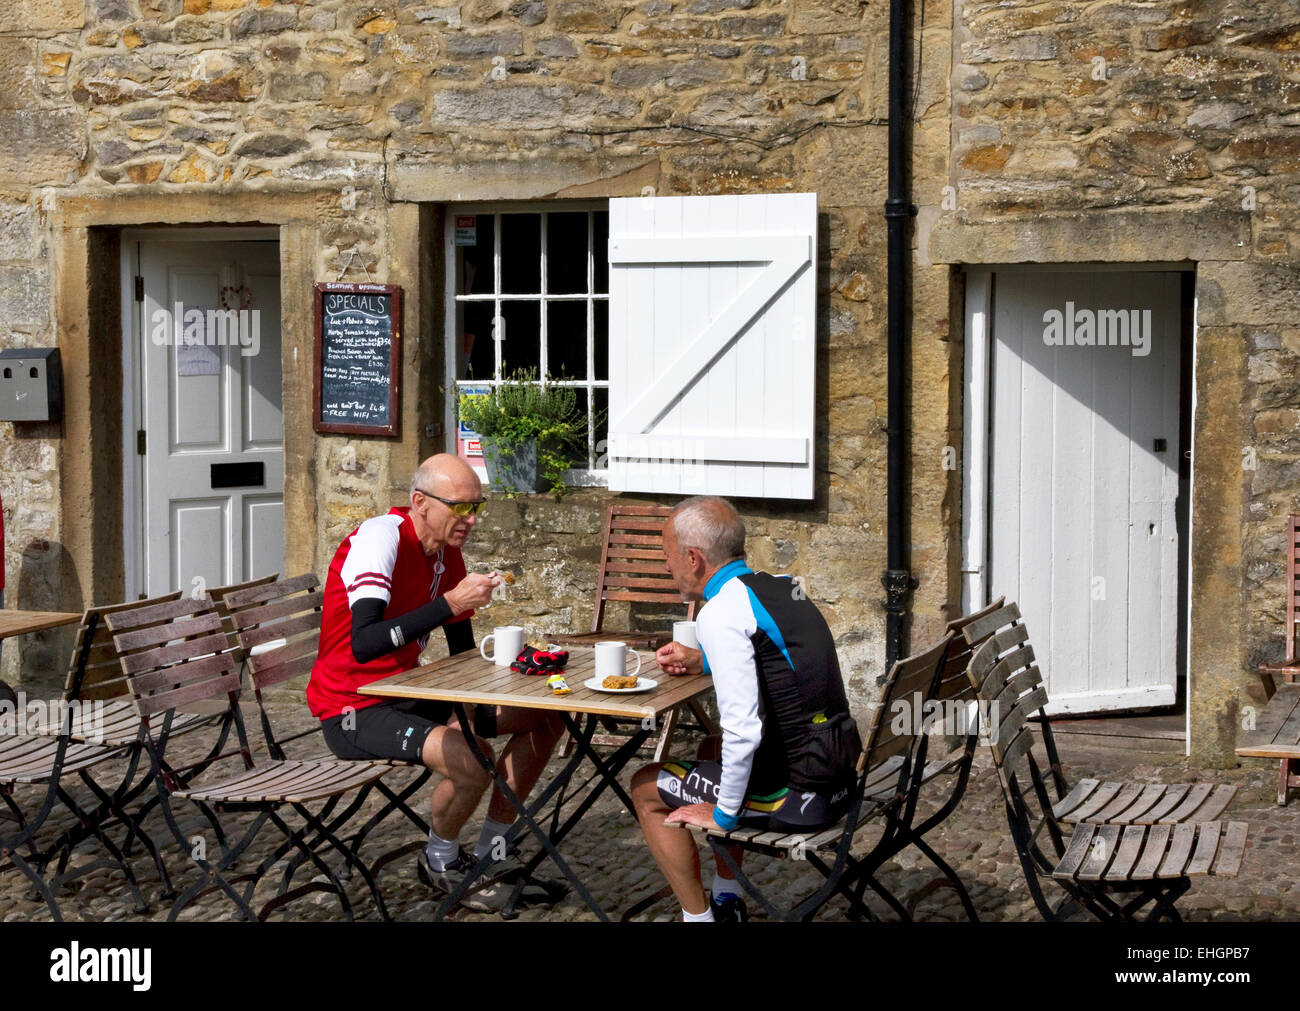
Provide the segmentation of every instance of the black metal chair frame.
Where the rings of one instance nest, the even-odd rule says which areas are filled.
[[[280,907],[310,892],[321,891],[336,894],[345,919],[352,920],[352,908],[342,881],[317,850],[327,844],[338,851],[364,879],[377,899],[378,891],[368,869],[330,829],[338,820],[330,820],[343,794],[327,798],[320,812],[313,813],[304,802],[288,800],[212,803],[186,795],[204,792],[205,787],[185,787],[177,776],[193,767],[173,767],[165,760],[165,741],[152,733],[152,716],[172,711],[179,700],[161,703],[148,694],[154,687],[164,687],[158,698],[185,693],[185,700],[225,697],[227,704],[219,719],[221,745],[234,733],[238,748],[217,758],[242,757],[244,771],[256,769],[239,705],[239,680],[230,651],[212,652],[206,649],[197,664],[187,659],[130,674],[130,687],[142,714],[142,735],[151,766],[150,774],[164,819],[180,849],[203,874],[177,897],[168,918],[174,921],[188,904],[217,889],[227,896],[246,919],[262,920]],[[167,613],[172,620],[165,636],[148,648],[159,654],[170,645],[204,639],[211,644],[213,628],[199,619],[218,615],[209,597],[177,601]],[[191,800],[213,830],[222,854],[215,862],[196,852],[175,818],[173,795]],[[284,841],[250,873],[228,874],[269,821],[282,833]],[[256,911],[251,904],[256,887],[291,849],[303,858],[284,874],[275,895]],[[254,819],[237,842],[231,845],[222,831],[218,813],[254,813]],[[141,645],[125,638],[134,626],[116,622],[112,614],[107,619],[121,653]],[[293,871],[310,861],[326,879],[291,887]],[[291,827],[278,813],[287,807],[302,821],[301,827]],[[354,788],[364,793],[369,783]],[[143,611],[131,612],[138,619]],[[244,884],[242,893],[234,886]]]
[[[235,634],[249,671],[263,735],[271,758],[277,761],[289,761],[284,744],[321,734],[320,725],[281,738],[276,735],[264,698],[258,668],[262,662],[272,663],[276,650],[261,655],[267,660],[253,661],[254,649],[282,635],[282,628],[290,628],[290,635],[305,629],[291,627],[293,620],[248,620],[250,616],[257,617],[254,608],[274,598],[287,599],[288,595],[301,592],[315,594],[320,583],[313,572],[254,587],[228,595],[227,601],[235,628]],[[420,833],[419,839],[386,851],[368,866],[367,882],[382,920],[391,920],[380,892],[373,882],[384,867],[402,857],[423,850],[430,825],[406,803],[430,778],[431,772],[420,763],[408,763],[394,760],[389,763],[395,769],[408,768],[418,770],[418,774],[396,792],[381,779],[369,785],[387,799],[385,805],[367,820],[359,830],[345,840],[348,849],[338,877],[348,881],[352,867],[361,865],[360,848],[372,831],[395,812],[400,812]],[[346,808],[327,824],[328,836],[311,839],[307,848],[314,850],[332,844],[331,840],[350,822],[367,798],[367,791],[361,791]],[[307,859],[300,851],[292,859],[284,872],[288,879]],[[337,762],[333,756],[320,756]]]

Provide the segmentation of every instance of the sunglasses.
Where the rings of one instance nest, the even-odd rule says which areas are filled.
[[[470,516],[476,516],[485,504],[487,500],[465,501],[448,500],[419,489],[415,489],[421,494],[428,498],[434,499],[446,505],[453,514],[461,518],[466,518]]]

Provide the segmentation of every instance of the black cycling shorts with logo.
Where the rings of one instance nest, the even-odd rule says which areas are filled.
[[[799,830],[822,828],[839,820],[847,810],[850,790],[846,788],[830,796],[784,787],[761,795],[747,793],[739,818],[744,827]],[[721,763],[714,761],[682,761],[663,764],[657,776],[657,789],[662,800],[672,809],[699,803],[717,804],[722,768]]]
[[[324,740],[332,752],[339,758],[353,760],[385,759],[420,763],[424,743],[428,735],[435,727],[448,725],[453,713],[451,703],[423,700],[395,700],[366,707],[321,721]],[[493,707],[477,706],[474,713],[474,730],[481,737],[496,737],[496,713]]]

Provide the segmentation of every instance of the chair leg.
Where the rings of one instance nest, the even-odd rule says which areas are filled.
[[[663,730],[654,750],[654,762],[661,763],[669,752],[672,740],[678,724],[680,707],[674,706],[668,713]]]

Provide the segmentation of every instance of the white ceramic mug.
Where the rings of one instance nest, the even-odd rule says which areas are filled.
[[[626,643],[619,641],[604,641],[595,644],[595,663],[596,677],[602,679],[609,676],[626,676],[639,674],[643,660],[638,652],[627,648]],[[626,670],[628,653],[635,657],[636,667],[630,672]]]
[[[491,660],[498,666],[509,666],[518,656],[524,646],[524,630],[522,626],[497,626],[492,633],[484,637],[480,646],[480,653],[484,659]],[[490,640],[494,641],[494,655],[489,656],[486,651],[486,646]]]
[[[699,649],[698,640],[695,621],[678,621],[673,623],[673,641],[677,642],[692,649]]]

